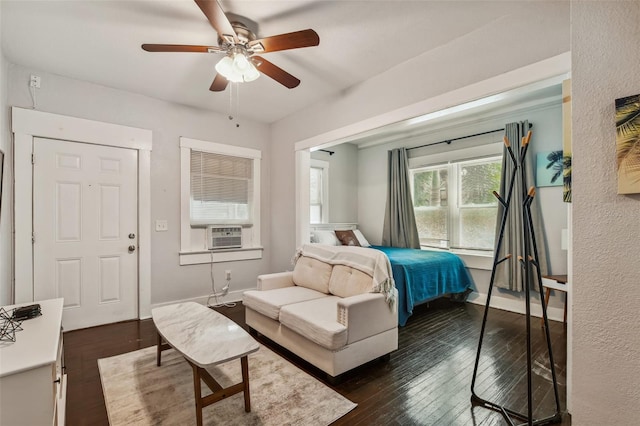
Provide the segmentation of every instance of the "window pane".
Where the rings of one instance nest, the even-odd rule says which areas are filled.
[[[417,172],[413,174],[414,200],[414,207],[434,207],[447,206],[448,192],[447,186],[448,174],[446,168],[441,168]]]
[[[447,210],[446,208],[437,208],[423,207],[414,209],[419,236],[421,244],[437,247],[448,247],[448,243]]]
[[[313,203],[310,207],[310,223],[321,223],[322,219],[322,209],[321,205],[313,205]]]
[[[501,159],[496,158],[482,161],[471,161],[460,164],[460,204],[457,245],[461,248],[493,250],[497,210],[497,199],[492,195],[493,191],[499,191],[501,174]]]
[[[190,215],[192,224],[221,224],[235,222],[246,222],[250,220],[251,189],[253,185],[253,159],[191,150],[190,173]]]
[[[460,169],[461,177],[461,189],[460,194],[461,206],[478,205],[497,205],[497,200],[492,193],[494,191],[499,191],[500,186],[501,160],[495,160],[493,161],[480,163],[462,164]]]
[[[497,207],[487,207],[483,208],[465,208],[460,210],[460,246],[463,248],[493,250],[494,246],[495,232],[497,212]]]
[[[318,204],[322,202],[322,169],[312,167],[310,170],[310,204]]]
[[[413,174],[413,200],[417,226],[421,244],[438,247],[448,247],[448,211],[447,207],[448,201],[448,175],[447,168],[440,167],[422,170]]]

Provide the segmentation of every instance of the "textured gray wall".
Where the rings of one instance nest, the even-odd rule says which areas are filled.
[[[573,340],[572,423],[578,425],[637,425],[640,411],[637,401],[640,397],[640,334],[637,328],[640,299],[640,194],[628,196],[617,195],[614,104],[615,99],[640,93],[639,65],[640,61],[640,1],[572,2],[571,18],[572,26],[573,233]]]

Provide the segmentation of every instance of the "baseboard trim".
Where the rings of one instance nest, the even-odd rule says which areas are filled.
[[[206,306],[209,295],[203,295],[205,296],[200,296],[189,298],[166,302],[157,303],[151,305],[151,309],[155,308],[179,303],[190,302],[195,302]],[[230,291],[226,296],[218,298],[219,303],[237,303],[241,302],[243,293],[247,290],[245,289],[242,290]],[[215,298],[212,297],[210,301],[212,305],[216,303]],[[151,318],[150,316],[147,318]]]
[[[523,301],[511,299],[493,295],[491,302],[491,307],[498,309],[521,314],[525,314],[525,307]],[[151,305],[151,309],[163,306],[192,301],[206,306],[209,296],[205,295],[173,301],[157,303]],[[241,302],[243,293],[246,289],[231,291],[224,297],[219,298],[219,303],[237,303]],[[549,320],[562,322],[564,317],[564,309],[555,307],[548,307],[547,312]],[[485,306],[486,304],[487,295],[473,292],[468,295],[467,302],[475,304]],[[537,301],[533,301],[531,305],[531,316],[542,318],[542,310],[540,305]],[[215,299],[211,298],[211,304],[215,303]],[[152,318],[148,316],[140,319]]]
[[[495,295],[492,295],[490,307],[498,309],[521,314],[525,314],[525,306],[523,301],[501,297]],[[562,308],[552,307],[547,307],[547,315],[549,320],[563,322],[564,318],[564,311]],[[486,306],[487,295],[474,292],[468,295],[467,301],[471,303]],[[540,318],[542,317],[542,308],[537,300],[531,302],[531,315]]]

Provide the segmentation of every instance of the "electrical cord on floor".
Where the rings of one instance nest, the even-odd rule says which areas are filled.
[[[220,294],[216,293],[215,285],[213,267],[213,252],[211,252],[210,275],[212,288],[212,292],[209,296],[207,300],[207,307],[211,308],[226,307],[235,307],[237,303],[233,302],[224,302],[220,303],[218,297],[223,297],[227,295],[230,287],[230,278],[228,278],[226,284],[222,289]],[[212,298],[215,298],[215,304],[211,306],[210,302]]]

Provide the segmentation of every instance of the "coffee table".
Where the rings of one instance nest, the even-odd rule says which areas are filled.
[[[193,373],[197,425],[202,426],[202,408],[238,393],[244,392],[245,412],[250,412],[250,399],[248,369],[248,354],[255,352],[259,349],[259,344],[241,327],[220,313],[194,302],[186,302],[152,309],[152,317],[158,333],[157,366],[161,366],[161,354],[163,350],[172,348],[179,352],[192,367]],[[227,362],[238,358],[241,360],[242,382],[223,389],[206,370],[207,367]],[[203,398],[201,392],[201,379],[213,393]]]

